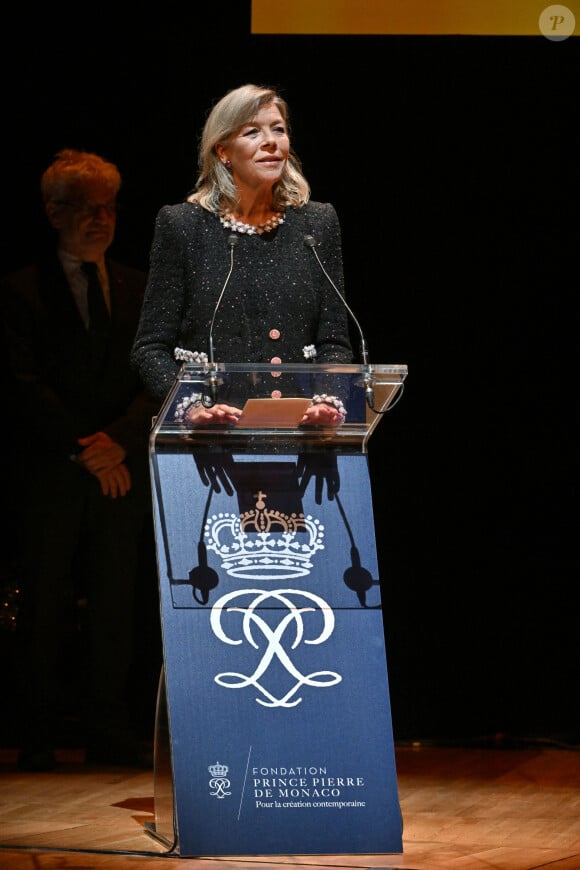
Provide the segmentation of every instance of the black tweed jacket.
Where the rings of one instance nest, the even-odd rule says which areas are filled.
[[[208,354],[210,325],[214,317],[213,333],[214,361],[233,363],[305,363],[304,346],[315,345],[317,363],[352,363],[347,311],[304,240],[307,235],[314,237],[321,262],[343,296],[344,284],[340,226],[332,204],[311,202],[304,207],[287,209],[284,222],[271,232],[260,235],[238,234],[231,277],[216,312],[216,306],[230,268],[229,230],[223,227],[218,217],[192,202],[162,207],[158,214],[151,252],[148,283],[140,321],[131,356],[134,367],[156,399],[163,400],[174,382],[180,365],[173,356],[176,347]]]

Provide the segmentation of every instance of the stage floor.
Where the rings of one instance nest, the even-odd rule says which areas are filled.
[[[5,870],[110,870],[167,870],[171,867],[187,870],[278,870],[289,867],[401,870],[529,870],[550,865],[550,870],[580,870],[580,750],[547,746],[508,748],[398,744],[396,750],[399,793],[404,822],[402,855],[296,855],[181,858],[171,853],[146,832],[146,824],[154,822],[154,772],[84,764],[83,749],[61,750],[57,771],[49,773],[22,773],[17,770],[15,750],[0,749],[0,869]]]

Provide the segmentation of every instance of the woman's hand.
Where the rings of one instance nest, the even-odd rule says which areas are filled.
[[[184,421],[193,426],[236,424],[241,416],[242,412],[239,408],[225,404],[216,404],[210,407],[204,407],[202,404],[190,406],[184,416]]]
[[[308,407],[301,422],[301,425],[332,426],[340,426],[344,421],[345,417],[334,405],[323,403],[315,404]]]

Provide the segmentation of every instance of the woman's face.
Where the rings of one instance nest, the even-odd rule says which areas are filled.
[[[245,125],[224,144],[218,144],[215,149],[223,162],[229,159],[234,182],[239,187],[246,187],[254,190],[264,187],[271,188],[281,177],[288,157],[290,146],[286,125],[276,104],[272,103],[261,108],[251,122]]]

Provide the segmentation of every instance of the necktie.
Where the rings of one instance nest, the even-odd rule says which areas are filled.
[[[108,349],[110,329],[110,318],[103,294],[96,263],[92,262],[84,262],[81,268],[87,277],[87,292],[89,319],[88,330],[91,348],[91,353],[94,367],[98,369],[103,365]]]

